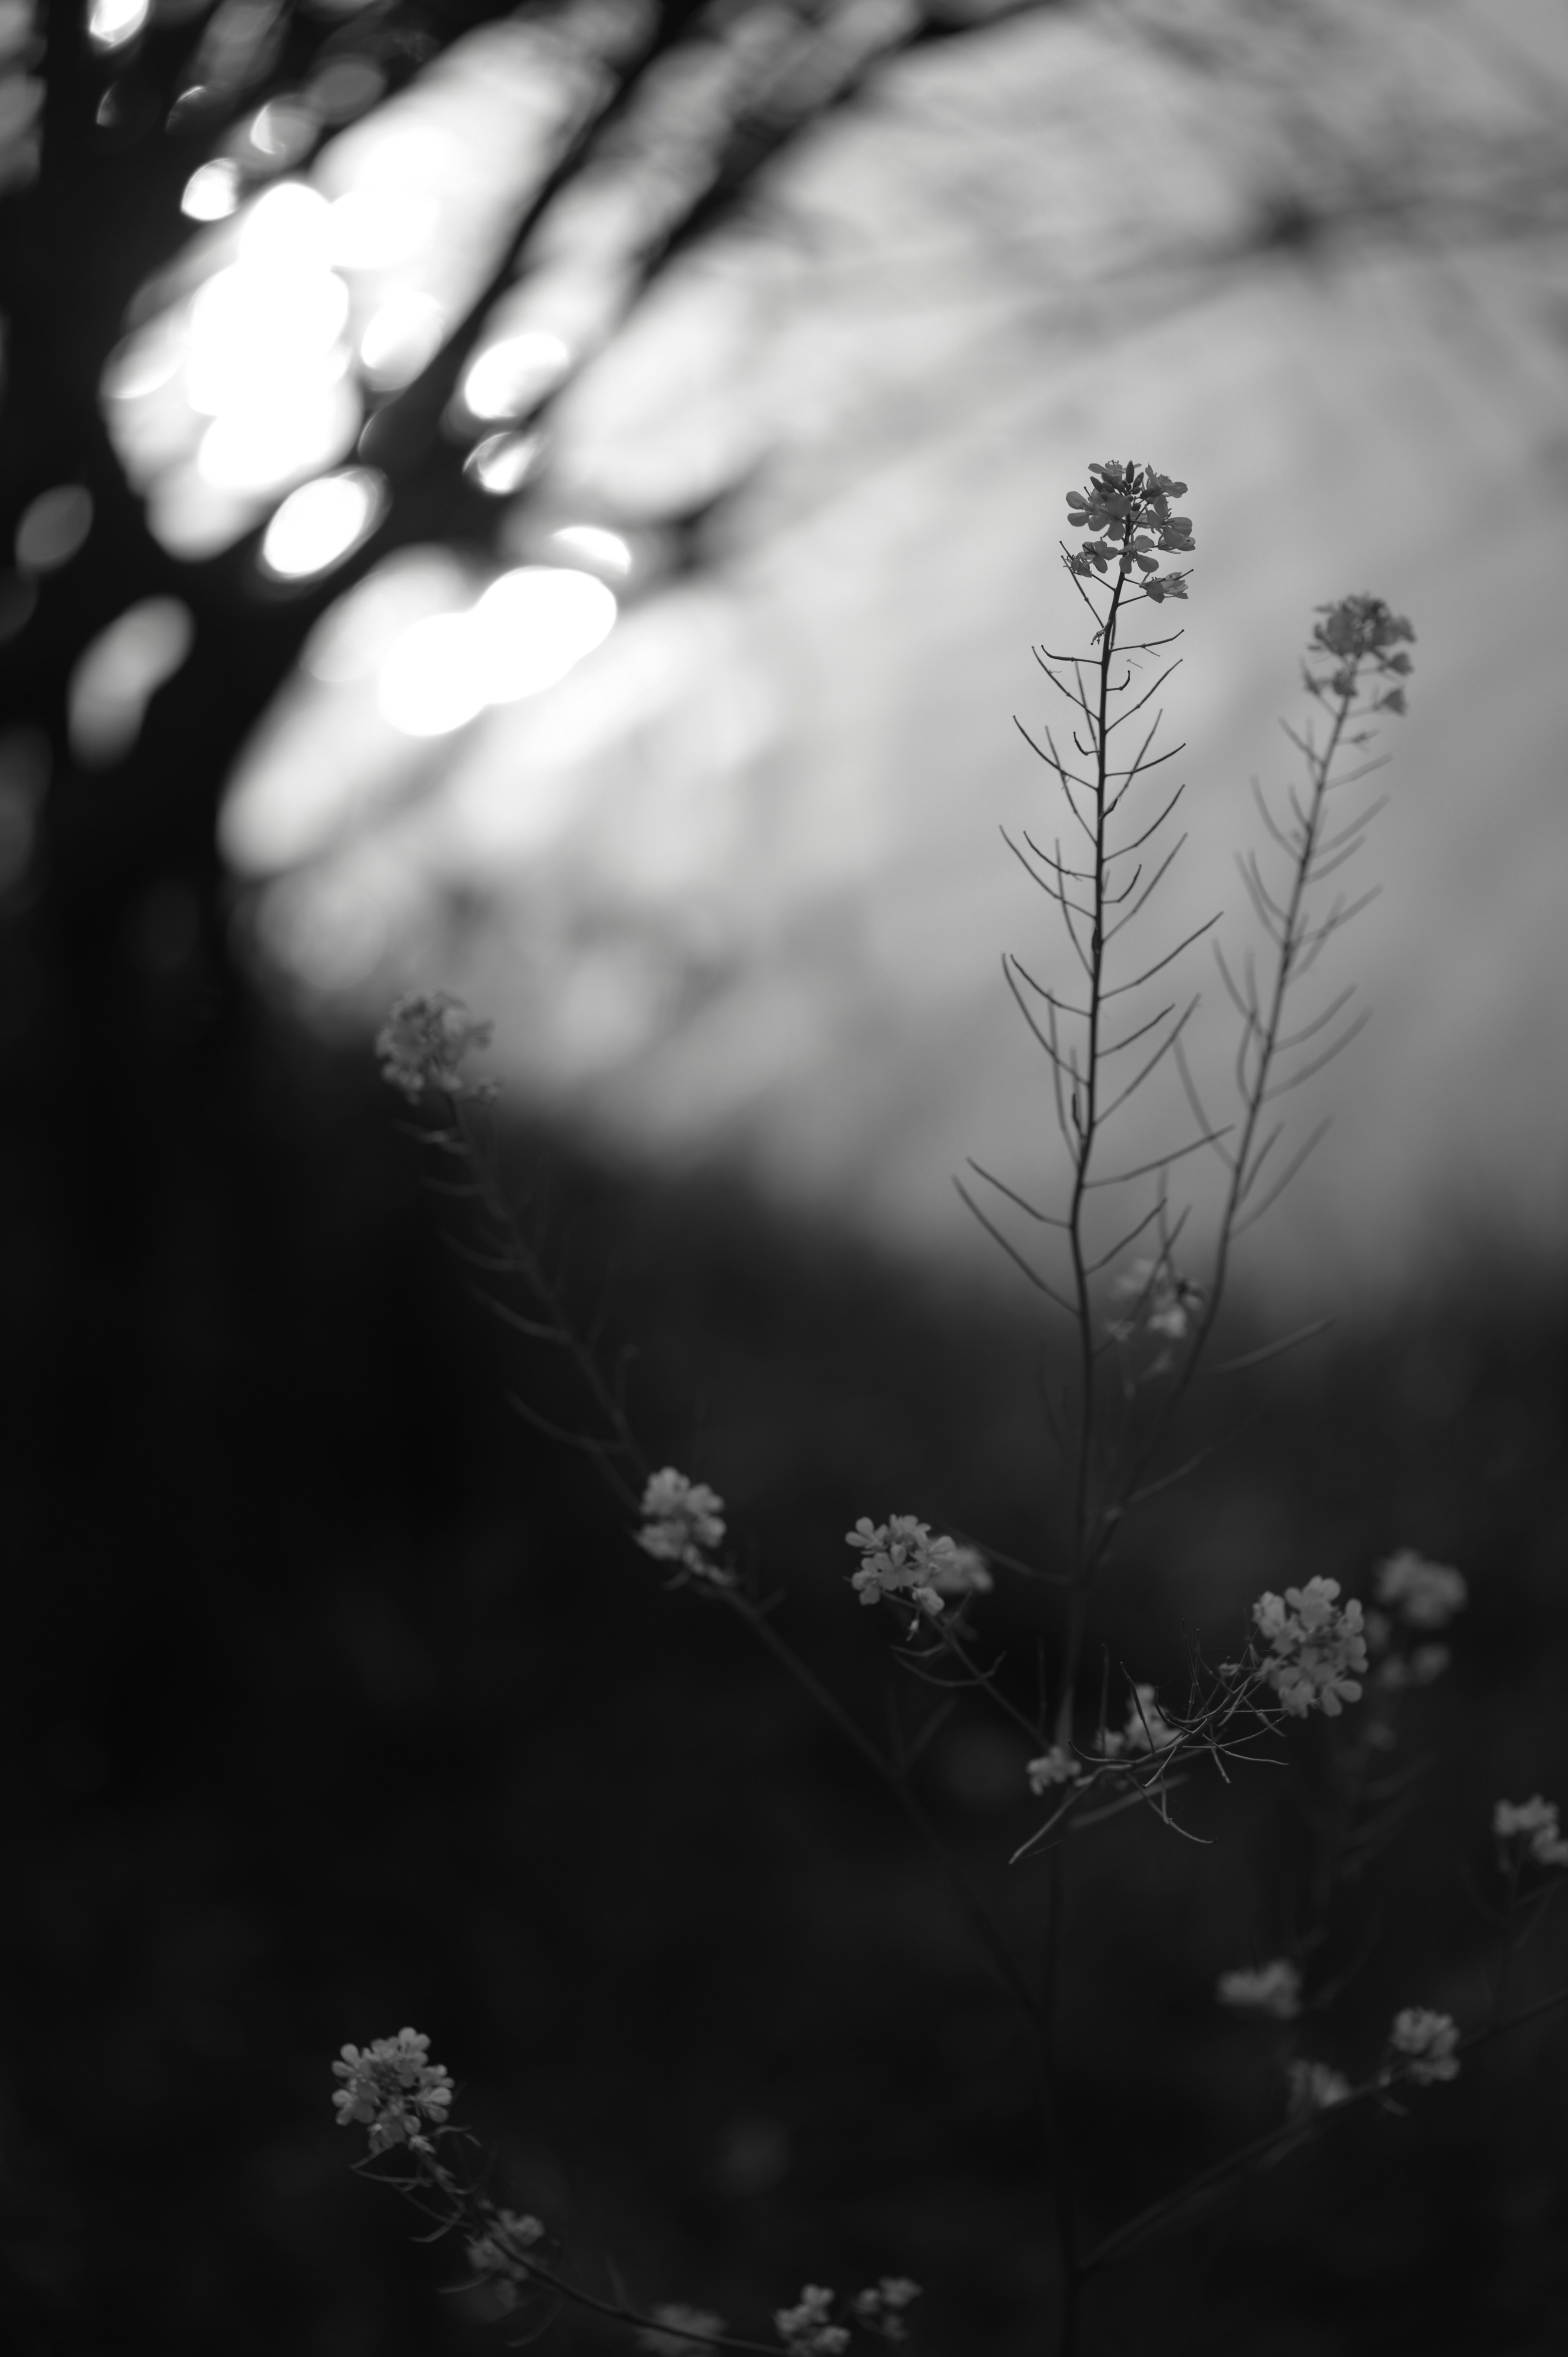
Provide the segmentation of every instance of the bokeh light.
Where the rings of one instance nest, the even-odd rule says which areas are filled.
[[[134,746],[151,696],[185,662],[194,640],[194,623],[189,608],[178,598],[156,597],[133,605],[89,645],[72,672],[68,693],[68,726],[72,753],[84,767],[105,767],[123,758]]]
[[[144,28],[151,12],[149,0],[91,0],[86,14],[86,27],[89,41],[101,52],[111,52],[131,42]]]
[[[397,729],[413,737],[446,735],[464,726],[487,706],[511,704],[553,686],[607,638],[617,619],[617,600],[600,579],[573,568],[526,565],[499,576],[468,612],[431,615],[414,623],[391,644],[381,664],[378,694],[380,709]]]
[[[631,547],[620,534],[597,525],[575,524],[558,528],[549,535],[551,545],[592,565],[596,570],[622,578],[631,571],[633,557]]]
[[[416,379],[440,349],[451,325],[444,308],[433,296],[415,291],[391,296],[370,317],[360,334],[358,354],[368,382],[378,391],[396,390]]]
[[[397,392],[420,375],[496,272],[516,218],[553,164],[593,83],[589,57],[538,27],[510,22],[482,27],[453,42],[399,94],[376,106],[387,77],[367,59],[331,59],[302,91],[268,98],[231,138],[230,152],[197,166],[181,199],[187,218],[208,225],[166,277],[147,282],[140,320],[105,367],[102,386],[109,433],[161,544],[182,558],[208,557],[253,527],[282,490],[346,457],[364,420],[364,395]],[[300,164],[323,123],[349,124],[324,145],[308,171],[248,194],[264,176]],[[532,347],[532,382],[542,386],[559,378],[558,339]],[[516,357],[488,367],[492,393],[509,403],[521,386]],[[199,63],[173,119],[200,121],[207,68]],[[489,344],[517,340],[495,328]]]
[[[481,646],[486,700],[496,705],[513,702],[554,685],[607,638],[616,622],[618,608],[614,594],[595,576],[575,569],[553,566],[522,566],[502,575],[484,594],[474,612],[473,627]]]
[[[267,527],[258,556],[263,570],[279,580],[297,580],[318,575],[341,562],[371,534],[384,511],[387,497],[384,479],[372,468],[347,468],[302,484],[281,504]]]
[[[468,614],[435,614],[411,626],[393,643],[381,665],[377,699],[382,715],[403,735],[415,737],[436,737],[454,732],[476,718],[487,702],[485,649]]]
[[[18,522],[15,542],[16,562],[23,571],[37,574],[50,572],[69,563],[82,547],[91,529],[94,509],[91,492],[81,484],[63,484],[44,491],[29,503]]]
[[[465,463],[465,473],[492,496],[504,497],[521,488],[538,469],[545,452],[544,436],[536,432],[528,434],[498,433],[487,436],[474,447]]]
[[[467,573],[446,549],[415,547],[389,557],[326,612],[307,640],[301,656],[302,669],[311,677],[328,685],[347,685],[372,678],[402,633],[416,621],[436,614],[464,609],[473,597]]]
[[[501,338],[478,352],[466,371],[461,387],[462,401],[476,419],[493,421],[521,415],[532,408],[563,380],[572,361],[569,348],[561,337],[546,329],[531,329]]]

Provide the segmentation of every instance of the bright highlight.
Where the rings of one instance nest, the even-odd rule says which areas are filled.
[[[521,414],[532,408],[561,382],[571,362],[570,350],[560,337],[544,330],[530,330],[504,338],[476,355],[463,380],[462,399],[476,418],[499,421]]]
[[[483,662],[488,702],[504,704],[538,693],[556,683],[607,638],[618,615],[616,597],[600,579],[580,571],[547,566],[526,566],[503,575],[483,594],[472,619],[484,649]]]
[[[349,468],[318,478],[299,487],[285,499],[270,522],[260,549],[262,569],[281,580],[304,579],[331,569],[364,542],[385,511],[386,490],[383,478],[371,469]]]
[[[554,685],[608,637],[618,616],[617,599],[601,580],[577,570],[528,565],[499,576],[467,614],[438,614],[417,621],[397,638],[382,660],[377,689],[381,714],[404,734],[421,737],[448,734],[468,724],[485,706],[509,705]]]
[[[200,221],[212,221],[227,218],[237,210],[240,200],[240,174],[231,158],[215,158],[199,167],[188,181],[181,199],[181,210],[188,218]]]
[[[99,51],[111,51],[129,42],[143,29],[150,14],[150,0],[90,0],[86,19],[88,39]]]

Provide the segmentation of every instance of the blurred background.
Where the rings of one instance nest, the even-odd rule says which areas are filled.
[[[1112,455],[1165,470],[1195,520],[1184,665],[1165,694],[1189,839],[1149,924],[1156,949],[1224,908],[1228,943],[1249,939],[1232,850],[1261,839],[1249,784],[1291,778],[1300,660],[1315,606],[1368,590],[1410,616],[1417,669],[1359,870],[1379,899],[1334,948],[1375,1011],[1302,1105],[1335,1125],[1249,1249],[1234,1301],[1238,1345],[1331,1315],[1333,1332],[1193,1409],[1195,1447],[1242,1429],[1129,1535],[1103,1636],[1139,1674],[1179,1683],[1184,1624],[1230,1641],[1247,1600],[1321,1570],[1365,1593],[1372,1562],[1403,1544],[1459,1566],[1473,1601],[1450,1679],[1412,1704],[1410,1756],[1431,1763],[1398,1861],[1348,1899],[1323,1964],[1351,1975],[1312,2049],[1358,2071],[1397,2003],[1483,2010],[1490,1804],[1563,1785],[1564,1246],[1568,1242],[1562,530],[1568,511],[1568,23],[1560,5],[1412,0],[0,0],[0,1190],[4,1202],[6,1913],[0,2070],[5,2331],[18,2350],[428,2352],[478,2344],[456,2255],[412,2244],[412,2217],[349,2173],[328,2064],[343,2040],[418,2025],[520,2203],[565,2223],[645,2298],[722,2308],[748,2330],[804,2280],[929,2284],[928,2346],[1009,2356],[1040,2345],[1050,2282],[1036,2097],[1021,2051],[936,1882],[832,1732],[736,1632],[652,1581],[585,1469],[507,1413],[517,1388],[571,1415],[470,1301],[370,1040],[400,990],[454,988],[493,1020],[519,1189],[529,1183],[590,1309],[637,1345],[636,1403],[655,1450],[719,1485],[806,1651],[879,1724],[888,1705],[880,1637],[847,1609],[842,1531],[862,1512],[913,1511],[1036,1561],[1052,1511],[1039,1403],[1058,1343],[950,1185],[971,1153],[1027,1191],[1058,1177],[1044,1071],[1007,1001],[999,959],[1060,970],[1048,910],[1000,838],[1051,826],[1044,775],[1014,726],[1054,721],[1032,647],[1077,643],[1062,494]],[[1404,2119],[1352,2123],[1097,2293],[1094,2346],[1295,2352],[1560,2347],[1567,2321],[1560,2034],[1550,2018]],[[1075,1861],[1070,2093],[1091,2214],[1107,2224],[1279,2113],[1280,2055],[1216,2014],[1214,1975],[1286,1938],[1322,1760],[1194,1799],[1212,1850],[1120,1824]],[[1022,1936],[1041,1890],[1001,1864],[1027,1824],[1019,1758],[961,1713],[922,1770],[928,1798]],[[1195,1067],[1221,1090],[1231,1035],[1202,944],[1187,954]],[[1027,1693],[1040,1591],[1004,1586],[988,1609]],[[1548,1934],[1521,1961],[1516,1993],[1552,1980]]]

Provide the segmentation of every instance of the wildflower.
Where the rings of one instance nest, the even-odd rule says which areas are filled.
[[[940,1596],[949,1597],[992,1592],[995,1583],[982,1551],[972,1545],[950,1543],[951,1556],[933,1556],[929,1574],[929,1584]]]
[[[1133,1753],[1155,1753],[1178,1741],[1180,1730],[1169,1723],[1157,1707],[1153,1684],[1138,1683],[1134,1686],[1122,1737],[1122,1745]]]
[[[890,2341],[902,2341],[908,2338],[908,2328],[903,2312],[920,2294],[920,2287],[910,2279],[883,2277],[878,2284],[857,2294],[851,2304],[855,2317],[865,2328]]]
[[[428,2037],[405,2026],[394,2039],[380,2039],[365,2050],[346,2043],[331,2069],[348,2083],[332,2095],[340,2127],[358,2123],[369,2126],[371,2155],[406,2142],[413,2149],[428,2152],[434,2147],[423,2130],[422,2116],[441,2128],[454,2093],[448,2071],[427,2061]]]
[[[724,2318],[678,2303],[666,2303],[656,2306],[651,2312],[660,2330],[649,2326],[639,2327],[636,2336],[638,2346],[658,2357],[701,2357],[714,2337],[727,2330]]]
[[[1407,1548],[1376,1566],[1375,1591],[1377,1601],[1408,1628],[1430,1631],[1444,1628],[1467,1602],[1467,1583],[1457,1570],[1427,1560]]]
[[[1104,576],[1113,564],[1122,580],[1137,572],[1141,590],[1158,603],[1166,596],[1186,597],[1185,574],[1158,575],[1156,552],[1190,552],[1194,546],[1190,519],[1171,513],[1169,501],[1186,492],[1187,486],[1151,468],[1112,461],[1090,464],[1088,490],[1067,493],[1069,529],[1086,533],[1079,554],[1066,558],[1070,572],[1084,577],[1093,571]]]
[[[1055,1785],[1070,1783],[1082,1775],[1081,1762],[1061,1745],[1057,1743],[1045,1754],[1027,1762],[1026,1771],[1031,1792],[1037,1797]]]
[[[682,1571],[721,1586],[732,1585],[732,1575],[712,1560],[710,1552],[722,1543],[725,1531],[722,1499],[708,1485],[694,1482],[671,1467],[649,1478],[640,1504],[643,1526],[636,1535],[637,1544],[654,1559],[677,1564]]]
[[[1347,2101],[1352,2092],[1348,2082],[1342,2074],[1320,2061],[1297,2059],[1286,2064],[1289,2086],[1288,2116],[1294,2120],[1305,2118]]]
[[[1458,2075],[1460,2065],[1455,2050],[1458,2041],[1458,2029],[1451,2015],[1423,2007],[1406,2007],[1396,2015],[1390,2035],[1390,2049],[1402,2062],[1404,2074],[1418,2085],[1450,2081]]]
[[[469,1051],[489,1045],[494,1025],[473,1017],[463,1000],[447,992],[405,994],[396,1001],[375,1042],[383,1079],[415,1104],[430,1094],[484,1101],[497,1093],[494,1082],[472,1081],[460,1069]]]
[[[496,2213],[489,2231],[467,2243],[467,2257],[477,2275],[491,2279],[505,2309],[516,2306],[518,2291],[533,2271],[530,2255],[544,2236],[545,2230],[539,2219],[503,2209]]]
[[[849,2345],[848,2329],[831,2322],[831,2309],[834,2295],[831,2289],[818,2286],[805,2285],[796,2308],[775,2311],[775,2325],[790,2357],[835,2357]]]
[[[1558,1804],[1537,1794],[1522,1804],[1498,1801],[1494,1809],[1493,1832],[1498,1843],[1521,1863],[1526,1857],[1541,1868],[1568,1867],[1568,1844],[1560,1832]]]
[[[1219,2002],[1237,2009],[1260,2013],[1280,2020],[1291,2020],[1300,2014],[1301,1973],[1290,1960],[1279,1957],[1258,1968],[1240,1968],[1221,1974],[1216,1992]]]
[[[864,1605],[875,1606],[884,1596],[907,1595],[919,1607],[934,1616],[943,1610],[942,1592],[965,1593],[960,1553],[950,1537],[933,1537],[929,1526],[910,1515],[893,1515],[886,1525],[874,1525],[868,1517],[861,1516],[854,1531],[845,1534],[847,1544],[861,1551],[863,1561],[850,1580]]]
[[[1193,1313],[1203,1304],[1202,1288],[1178,1274],[1167,1259],[1155,1263],[1141,1257],[1112,1284],[1112,1296],[1134,1303],[1131,1314],[1107,1321],[1107,1329],[1114,1340],[1131,1340],[1140,1328],[1171,1341],[1186,1339]]]
[[[1355,694],[1364,663],[1381,676],[1402,681],[1410,675],[1413,665],[1398,642],[1413,640],[1414,633],[1408,620],[1394,615],[1382,600],[1368,596],[1353,596],[1316,609],[1323,619],[1315,623],[1309,653],[1334,657],[1335,668],[1328,675],[1306,673],[1307,686],[1321,696],[1326,689],[1347,701]],[[1374,698],[1372,706],[1402,715],[1407,708],[1402,686],[1397,684]]]
[[[1305,1717],[1316,1706],[1331,1717],[1340,1715],[1345,1702],[1359,1700],[1363,1690],[1354,1673],[1367,1669],[1367,1650],[1359,1600],[1338,1606],[1339,1582],[1316,1576],[1303,1587],[1288,1587],[1283,1599],[1268,1591],[1253,1605],[1253,1621],[1274,1656],[1262,1663],[1262,1674],[1289,1715]]]

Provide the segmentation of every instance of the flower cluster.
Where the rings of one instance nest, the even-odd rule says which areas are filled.
[[[1336,669],[1326,676],[1306,673],[1307,688],[1321,696],[1326,690],[1346,699],[1355,694],[1362,664],[1369,662],[1379,674],[1396,682],[1375,699],[1376,707],[1402,714],[1407,709],[1402,682],[1412,670],[1412,659],[1400,647],[1401,640],[1413,643],[1414,632],[1408,620],[1393,615],[1383,600],[1369,596],[1352,596],[1316,609],[1321,617],[1312,630],[1311,652],[1330,657]]]
[[[1286,2067],[1289,2090],[1288,2115],[1292,2120],[1301,2120],[1347,2101],[1352,2093],[1348,2081],[1340,2073],[1320,2061],[1299,2059],[1291,2061]]]
[[[722,1544],[726,1527],[723,1515],[724,1501],[708,1485],[693,1482],[672,1468],[666,1468],[649,1478],[639,1505],[644,1525],[636,1536],[638,1545],[656,1560],[676,1564],[682,1574],[695,1576],[717,1586],[733,1585],[733,1575],[712,1559],[712,1551]]]
[[[1363,1690],[1355,1674],[1367,1669],[1367,1649],[1359,1600],[1338,1605],[1339,1582],[1316,1576],[1302,1587],[1288,1587],[1283,1599],[1268,1591],[1252,1607],[1252,1620],[1273,1657],[1263,1662],[1262,1674],[1289,1715],[1305,1717],[1315,1706],[1331,1717],[1340,1715],[1344,1703],[1359,1700]]]
[[[1239,2010],[1260,2013],[1282,2021],[1296,2018],[1301,2009],[1301,1973],[1290,1960],[1279,1957],[1257,1968],[1240,1968],[1221,1974],[1217,1987],[1218,2001]]]
[[[806,2285],[795,2308],[775,2311],[774,2322],[789,2357],[836,2357],[849,2345],[849,2330],[830,2320],[834,2293],[825,2287]]]
[[[1459,1571],[1427,1560],[1407,1548],[1376,1566],[1374,1590],[1379,1607],[1367,1615],[1366,1631],[1371,1652],[1379,1658],[1378,1683],[1394,1691],[1430,1684],[1447,1668],[1451,1654],[1446,1644],[1431,1641],[1410,1644],[1410,1637],[1443,1629],[1467,1602],[1467,1585]]]
[[[1167,597],[1186,597],[1186,573],[1159,574],[1156,552],[1177,553],[1194,549],[1190,519],[1170,513],[1170,500],[1186,493],[1186,484],[1157,473],[1151,468],[1112,461],[1091,464],[1086,491],[1067,493],[1069,529],[1088,533],[1078,554],[1067,556],[1068,569],[1077,576],[1104,575],[1113,564],[1122,581],[1136,569],[1142,592],[1156,604]]]
[[[371,2155],[405,2143],[417,2151],[431,2151],[433,2146],[423,2129],[425,2120],[444,2127],[454,2092],[449,2072],[428,2061],[429,2037],[405,2026],[394,2039],[379,2039],[366,2050],[346,2043],[332,2072],[348,2083],[332,2095],[340,2126],[366,2125]]]
[[[1494,1810],[1493,1831],[1508,1865],[1521,1864],[1527,1859],[1543,1869],[1568,1867],[1568,1844],[1560,1832],[1558,1804],[1537,1794],[1520,1804],[1498,1800]]]
[[[1177,1273],[1167,1258],[1155,1263],[1144,1257],[1136,1261],[1112,1283],[1112,1296],[1131,1305],[1127,1311],[1107,1321],[1107,1331],[1115,1341],[1130,1341],[1142,1330],[1172,1342],[1187,1339],[1193,1315],[1202,1307],[1202,1288]]]
[[[1376,1566],[1374,1591],[1378,1604],[1412,1630],[1430,1631],[1444,1628],[1467,1601],[1467,1584],[1458,1570],[1426,1560],[1407,1548]]]
[[[1056,1785],[1072,1783],[1083,1774],[1082,1763],[1061,1744],[1055,1744],[1043,1755],[1027,1762],[1026,1771],[1031,1792],[1038,1797]]]
[[[846,1544],[862,1552],[861,1566],[851,1576],[851,1583],[864,1605],[874,1606],[885,1596],[906,1596],[933,1617],[944,1610],[943,1598],[989,1589],[993,1579],[977,1549],[958,1546],[949,1536],[933,1536],[928,1524],[909,1515],[893,1515],[887,1523],[875,1526],[866,1515],[860,1518],[854,1530],[845,1534]]]
[[[637,2344],[654,2357],[704,2357],[714,2337],[726,2331],[725,2319],[680,2303],[666,2303],[654,2307],[652,2314],[660,2330],[647,2325],[637,2330]]]
[[[545,2229],[537,2218],[503,2209],[497,2212],[488,2232],[467,2242],[467,2257],[477,2275],[491,2279],[503,2309],[516,2306],[519,2287],[525,2284],[532,2271],[532,2252],[544,2238]]]
[[[472,1081],[460,1069],[469,1051],[488,1046],[494,1028],[489,1022],[474,1018],[462,999],[444,991],[403,995],[395,1003],[375,1042],[383,1079],[415,1104],[431,1095],[486,1101],[496,1094],[495,1082]]]
[[[1397,2058],[1404,2074],[1418,2085],[1450,2081],[1458,2076],[1460,2066],[1456,2054],[1458,2029],[1451,2015],[1423,2007],[1406,2007],[1398,2012],[1390,2033],[1391,2056]],[[1392,2075],[1392,2065],[1384,2075]]]
[[[908,2338],[908,2326],[903,2313],[920,2295],[920,2287],[910,2279],[883,2277],[876,2286],[857,2293],[852,2303],[854,2313],[864,2327],[890,2341],[902,2341]]]

